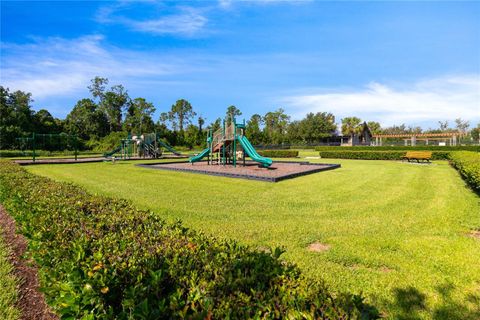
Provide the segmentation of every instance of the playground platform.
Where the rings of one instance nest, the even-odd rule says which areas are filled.
[[[329,164],[302,162],[276,161],[268,168],[262,167],[257,163],[252,161],[247,161],[245,166],[238,165],[234,167],[230,165],[209,165],[205,160],[194,164],[182,162],[171,162],[144,164],[137,164],[137,166],[154,169],[163,170],[181,171],[195,173],[236,178],[265,181],[270,182],[276,182],[287,179],[291,179],[297,177],[333,169],[340,168],[340,164]]]

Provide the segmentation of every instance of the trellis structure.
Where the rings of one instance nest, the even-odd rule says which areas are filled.
[[[405,146],[409,145],[409,141],[411,146],[415,146],[417,142],[421,140],[426,142],[424,144],[428,145],[430,141],[434,141],[438,140],[443,141],[446,143],[448,142],[450,146],[456,146],[458,142],[459,138],[462,134],[459,132],[447,132],[443,133],[422,133],[400,134],[382,134],[372,135],[375,140],[375,145],[382,146],[383,140],[389,138],[400,139],[404,140]]]

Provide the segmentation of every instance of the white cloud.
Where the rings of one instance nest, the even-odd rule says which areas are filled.
[[[125,24],[129,26],[134,30],[144,32],[160,35],[165,34],[178,34],[191,36],[202,30],[207,23],[208,19],[196,11],[190,8],[183,8],[181,13],[150,20],[140,21],[125,19]]]
[[[274,4],[279,3],[298,4],[302,4],[307,2],[311,2],[314,0],[235,0],[218,0],[218,3],[220,7],[225,8],[229,8],[234,4],[239,4],[237,3],[246,4],[259,5]]]
[[[209,20],[204,16],[200,10],[188,6],[174,7],[175,13],[161,14],[161,16],[151,19],[137,20],[117,12],[121,10],[128,11],[129,2],[122,2],[117,4],[108,6],[101,7],[97,13],[96,18],[97,22],[105,24],[120,24],[134,31],[153,34],[154,35],[170,35],[193,36],[204,30]],[[153,1],[152,5],[154,9],[157,4]]]
[[[380,122],[384,125],[388,125],[404,123],[411,124],[420,124],[438,120],[461,118],[471,120],[480,120],[480,75],[459,75],[457,76],[449,76],[418,81],[414,83],[393,86],[374,82],[363,88],[346,90],[323,89],[313,90],[314,92],[293,95],[280,99],[288,111],[292,112],[296,118],[302,117],[308,112],[328,111],[334,113],[337,117],[356,116],[368,121],[372,120]]]
[[[31,92],[35,98],[58,97],[67,96],[84,91],[92,78],[98,75],[107,77],[114,81],[132,82],[138,79],[145,80],[159,81],[173,74],[179,74],[190,68],[178,59],[167,57],[160,57],[155,53],[147,53],[125,50],[104,44],[102,35],[92,35],[74,39],[54,38],[38,39],[33,43],[22,45],[2,43],[1,71],[0,78],[2,85],[14,90],[21,90]]]
[[[230,8],[233,2],[232,0],[218,0],[218,3],[220,7],[225,8]]]

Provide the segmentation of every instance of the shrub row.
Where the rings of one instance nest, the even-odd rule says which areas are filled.
[[[320,157],[323,158],[353,159],[376,160],[400,160],[405,155],[407,151],[356,151],[343,150],[339,151],[320,151]],[[449,151],[432,151],[432,160],[442,160],[449,159]]]
[[[450,161],[454,168],[458,170],[462,176],[472,188],[478,192],[480,191],[480,153],[464,151],[460,152],[450,152]]]
[[[260,150],[257,152],[261,155],[265,157],[280,158],[293,158],[298,157],[299,151],[295,150]]]
[[[319,146],[314,149],[317,151],[471,151],[480,152],[480,146],[430,146],[432,145],[427,146],[422,146],[355,146],[351,147],[345,146]]]
[[[0,150],[0,158],[4,158],[25,157],[32,157],[32,150],[28,150],[24,151],[20,150]],[[39,150],[34,151],[38,157],[62,156],[68,156],[70,157],[75,154],[73,150],[57,151]],[[99,154],[92,151],[78,151],[77,155],[88,155]]]
[[[256,251],[232,241],[214,239],[187,229],[179,223],[168,224],[152,212],[139,210],[126,201],[91,195],[79,187],[30,174],[16,164],[0,160],[0,200],[17,221],[20,230],[29,240],[29,253],[39,266],[39,276],[48,301],[57,313],[65,318],[100,319],[195,319],[256,318],[260,319],[283,318],[321,318],[336,319],[378,317],[376,309],[365,304],[360,296],[347,294],[332,295],[321,281],[307,281],[295,266],[280,259],[283,250],[278,248],[269,253]]]

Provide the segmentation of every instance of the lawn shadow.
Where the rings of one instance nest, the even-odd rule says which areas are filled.
[[[393,291],[395,299],[394,303],[400,310],[399,314],[397,315],[398,319],[407,319],[411,320],[416,319],[420,319],[420,313],[427,310],[426,301],[426,295],[422,293],[417,289],[413,287],[409,287],[405,288],[395,288]]]
[[[393,289],[394,300],[390,304],[391,309],[398,310],[395,319],[410,320],[423,319],[427,313],[431,318],[436,320],[471,319],[480,319],[480,292],[468,294],[462,302],[454,298],[452,294],[455,288],[454,284],[448,283],[435,288],[442,302],[432,308],[427,305],[426,298],[427,296],[416,288],[412,287],[400,288]]]
[[[480,319],[480,292],[468,294],[464,302],[462,303],[455,301],[452,297],[452,293],[455,288],[453,284],[447,284],[449,283],[436,287],[437,292],[439,293],[442,300],[442,304],[438,307],[434,309],[433,314],[433,319]],[[471,308],[468,308],[470,304]]]

